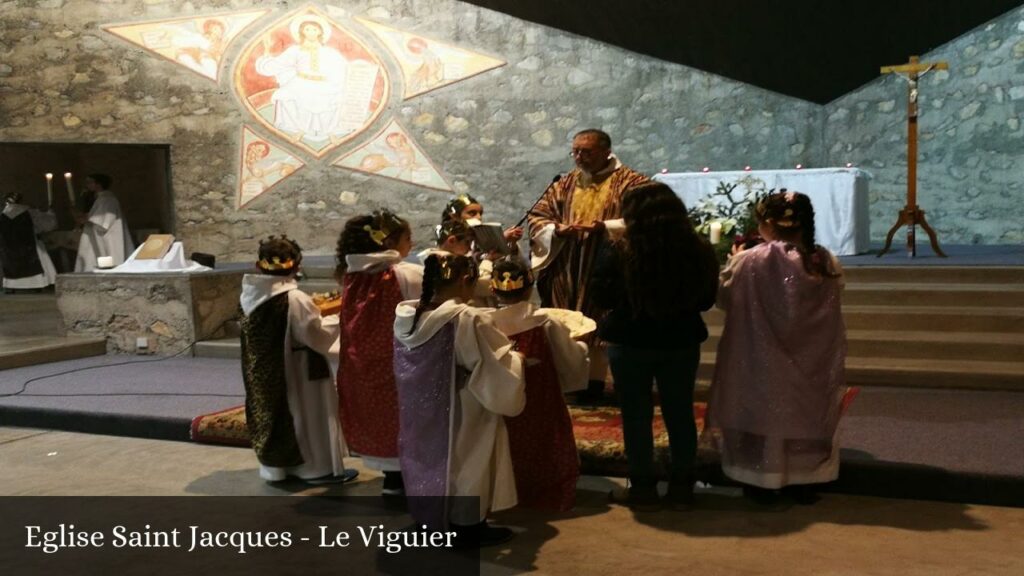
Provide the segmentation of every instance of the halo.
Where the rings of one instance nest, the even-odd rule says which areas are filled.
[[[290,31],[293,38],[297,43],[301,43],[300,30],[301,24],[308,22],[313,22],[319,25],[323,32],[321,40],[323,44],[326,44],[332,33],[332,25],[324,18],[316,14],[307,12],[295,17],[292,21],[289,26]]]

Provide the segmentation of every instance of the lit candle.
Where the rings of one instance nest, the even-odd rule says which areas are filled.
[[[76,209],[76,201],[72,183],[72,173],[67,171],[64,175],[67,190],[72,209]]]
[[[797,164],[795,167],[795,169],[799,170],[803,169],[803,165],[801,164]]]
[[[53,198],[52,185],[53,173],[46,173],[45,175],[47,188],[48,202],[48,208],[53,207]]]
[[[751,166],[748,165],[744,167],[745,172],[746,171],[750,171],[752,170]]]
[[[669,173],[668,172],[668,168],[662,168],[660,172],[663,174]]]
[[[711,244],[717,244],[721,241],[722,225],[720,222],[715,221],[710,223],[709,230],[709,238]]]
[[[706,173],[710,172],[710,168],[706,166],[702,169],[702,172]]]

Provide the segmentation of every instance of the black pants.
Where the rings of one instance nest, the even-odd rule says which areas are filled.
[[[656,485],[657,477],[654,465],[653,410],[653,383],[657,383],[662,413],[669,439],[671,451],[671,473],[673,481],[683,481],[691,472],[696,453],[697,438],[693,410],[693,393],[700,356],[699,346],[667,350],[634,348],[610,344],[608,348],[608,355],[622,414],[625,449],[629,466],[629,477],[633,486],[646,487]]]

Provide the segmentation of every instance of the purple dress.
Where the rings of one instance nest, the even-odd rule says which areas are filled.
[[[845,386],[846,337],[840,302],[841,278],[814,276],[805,271],[799,253],[790,245],[776,241],[757,246],[737,256],[723,272],[718,305],[726,311],[725,325],[719,345],[706,420],[707,431],[721,452],[723,472],[734,480],[765,488],[779,488],[786,485],[828,482],[838,477],[838,449],[835,438]],[[832,272],[841,274],[837,261],[821,247],[815,257],[822,260]]]
[[[438,331],[429,341],[415,348],[408,348],[396,340],[394,351],[394,369],[399,403],[399,423],[398,450],[409,510],[417,524],[424,524],[435,530],[447,529],[447,497],[451,493],[449,485],[451,454],[452,407],[458,382],[453,386],[452,372],[464,373],[454,368],[454,325],[450,323]]]

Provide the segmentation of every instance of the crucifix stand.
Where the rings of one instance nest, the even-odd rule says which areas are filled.
[[[918,56],[911,56],[908,64],[881,67],[881,73],[896,73],[904,76],[909,85],[908,107],[907,202],[905,206],[899,213],[896,224],[888,231],[884,248],[876,255],[881,258],[890,248],[894,234],[902,225],[907,225],[907,248],[909,257],[916,257],[916,249],[915,226],[920,225],[928,235],[933,250],[939,257],[947,257],[940,248],[934,231],[926,221],[924,212],[916,205],[917,131],[918,111],[917,107],[919,78],[933,69],[948,70],[947,62],[920,63]]]

